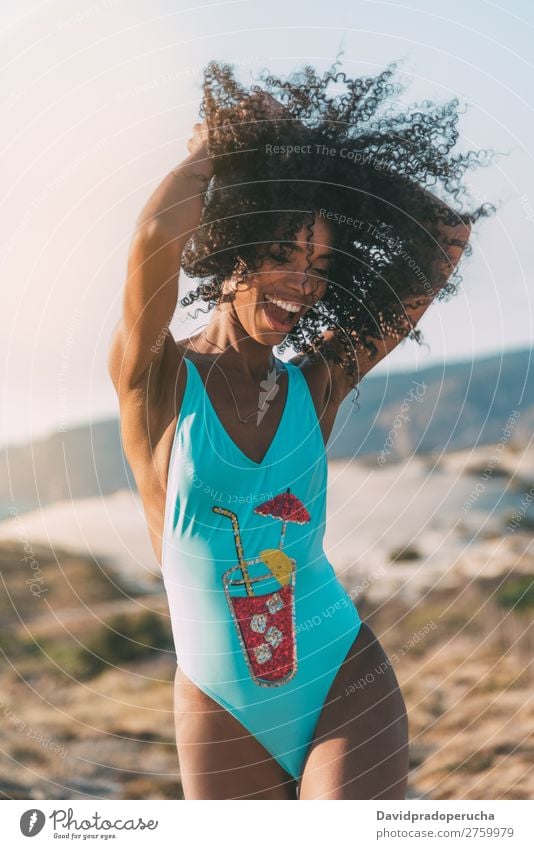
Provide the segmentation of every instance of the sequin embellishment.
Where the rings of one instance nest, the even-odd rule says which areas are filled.
[[[244,657],[253,680],[260,686],[279,686],[293,678],[297,670],[297,652],[295,610],[296,561],[282,552],[287,524],[303,524],[310,521],[311,517],[302,502],[291,493],[289,486],[285,492],[253,508],[258,515],[280,519],[281,527],[278,548],[264,548],[259,555],[251,559],[245,559],[242,543],[238,517],[234,512],[219,506],[212,507],[213,512],[224,515],[231,521],[233,539],[237,554],[238,564],[225,571],[222,577],[225,594]],[[267,571],[260,576],[252,576],[247,567],[258,563],[263,564]],[[268,592],[264,588],[272,585],[274,579],[280,589]]]
[[[278,647],[283,639],[283,635],[281,631],[277,628],[275,626],[271,626],[268,630],[265,636],[266,641],[274,648]]]
[[[274,593],[266,602],[266,606],[271,614],[275,613],[283,607],[283,603],[280,597],[279,593]]]
[[[254,649],[255,656],[257,661],[262,664],[266,662],[271,659],[272,653],[268,645],[264,643],[262,643]]]
[[[258,633],[262,633],[265,631],[267,624],[267,614],[254,614],[251,619],[250,624],[250,628],[254,631]]]

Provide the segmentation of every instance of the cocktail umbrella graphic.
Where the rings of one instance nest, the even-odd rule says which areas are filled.
[[[304,505],[290,490],[289,486],[285,493],[280,494],[254,508],[254,512],[260,515],[281,519],[282,524],[279,545],[277,549],[265,549],[259,553],[259,557],[267,566],[282,586],[286,586],[290,580],[295,561],[287,556],[282,550],[288,521],[298,524],[304,524],[310,521],[310,515]]]

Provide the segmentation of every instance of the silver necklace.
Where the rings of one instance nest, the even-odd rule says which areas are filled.
[[[214,363],[222,373],[226,381],[233,399],[238,419],[243,423],[247,423],[250,418],[263,411],[264,408],[270,399],[270,392],[268,392],[262,405],[244,418],[240,414],[236,399],[229,381],[223,369],[216,363]],[[191,337],[190,336],[190,341],[194,349],[197,353],[200,353],[196,347]],[[214,344],[220,350],[224,350],[216,343],[210,342],[210,344]],[[204,330],[204,338],[208,341],[206,334]]]

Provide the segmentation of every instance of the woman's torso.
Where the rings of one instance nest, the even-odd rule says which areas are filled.
[[[328,561],[323,546],[326,516],[327,460],[321,428],[305,378],[296,365],[286,363],[287,387],[283,409],[273,436],[260,463],[247,456],[226,431],[208,395],[198,368],[189,358],[185,360],[187,378],[173,440],[167,480],[161,565],[168,598],[178,664],[191,679],[226,687],[245,678],[248,653],[240,651],[229,594],[252,598],[263,618],[266,594],[294,595],[294,633],[316,629],[316,636],[306,635],[305,663],[313,665],[314,655],[323,649],[326,636],[335,639],[356,625],[357,614]],[[253,583],[254,592],[247,592],[244,575]],[[289,570],[281,583],[276,568]],[[250,635],[265,647],[263,637]],[[277,612],[268,610],[267,621]]]
[[[251,434],[251,422],[244,426],[237,419],[234,403],[220,372],[212,369],[210,362],[182,343],[176,343],[176,358],[166,364],[164,372],[152,378],[151,385],[143,388],[144,404],[136,397],[121,407],[121,425],[124,451],[135,478],[144,509],[149,534],[157,560],[161,565],[161,552],[168,473],[175,432],[186,384],[184,360],[186,356],[194,362],[208,393],[213,408],[226,432],[235,444],[243,446],[243,452],[250,457],[265,454],[265,446],[272,441],[273,432],[281,418],[286,396],[283,384],[284,374],[278,381],[280,388],[275,399],[270,402],[268,412],[262,422],[261,445],[256,432]],[[335,410],[321,409],[320,386],[314,386],[313,379],[303,374],[315,407],[324,446],[328,439],[335,416]],[[238,397],[238,408],[246,416],[258,402],[257,390],[249,391],[247,396]],[[298,410],[293,414],[298,418]]]

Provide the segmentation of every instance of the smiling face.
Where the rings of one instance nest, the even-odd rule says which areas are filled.
[[[254,273],[248,275],[245,284],[240,283],[235,290],[233,305],[240,323],[248,335],[259,343],[271,346],[278,345],[300,319],[326,292],[329,271],[334,255],[332,247],[332,231],[325,221],[316,215],[314,223],[311,228],[305,225],[299,230],[293,243],[270,242],[266,257]]]

